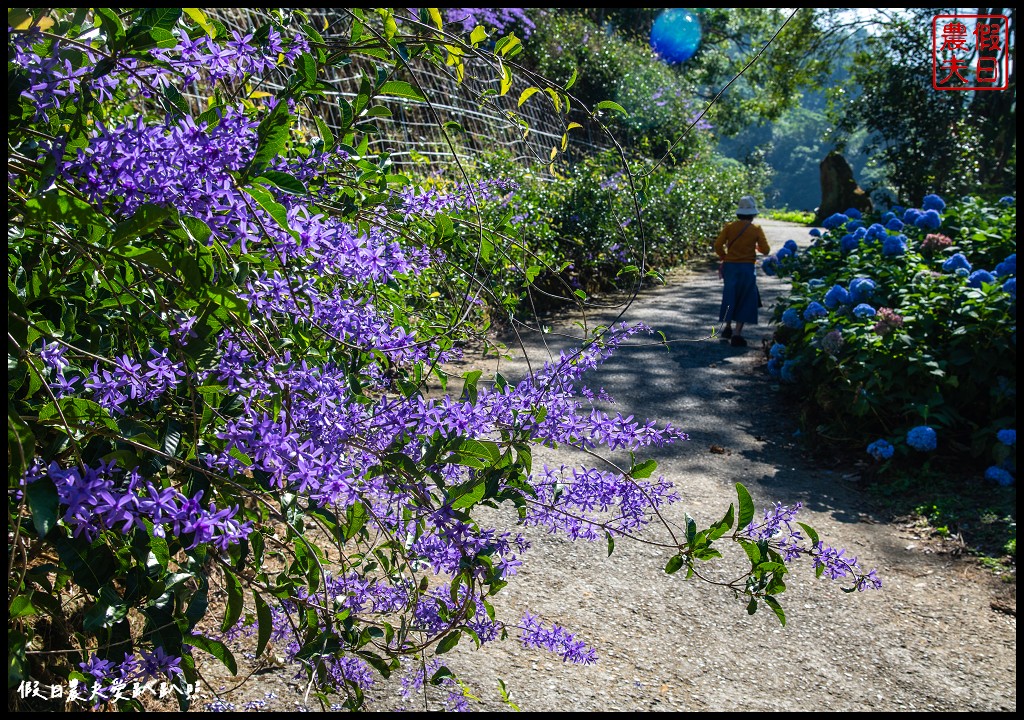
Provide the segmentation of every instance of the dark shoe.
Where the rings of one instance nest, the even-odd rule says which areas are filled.
[[[748,343],[744,337],[740,336],[733,336],[730,342],[731,346],[736,347],[746,347]]]
[[[729,339],[733,337],[733,330],[731,326],[726,326],[722,332],[721,337],[725,339]]]

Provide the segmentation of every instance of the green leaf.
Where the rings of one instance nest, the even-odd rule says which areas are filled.
[[[232,675],[237,675],[237,664],[233,655],[229,649],[223,642],[202,636],[189,634],[185,639],[185,644],[195,647],[208,653],[222,662]]]
[[[269,605],[255,589],[253,594],[256,611],[258,628],[257,639],[256,657],[260,657],[263,653],[269,641],[273,628],[273,622],[272,613]]]
[[[619,104],[608,100],[598,102],[595,106],[595,109],[600,110],[604,109],[613,110],[628,115],[627,111]]]
[[[578,75],[578,70],[574,68],[571,76],[564,87],[567,92],[575,83],[577,79]]]
[[[32,514],[33,525],[39,538],[44,538],[57,523],[59,516],[59,497],[53,482],[48,478],[42,478],[28,484],[25,489],[26,499]]]
[[[35,455],[35,438],[28,426],[14,409],[13,405],[9,401],[8,428],[9,466],[9,486],[13,487],[18,484],[26,468]],[[11,375],[9,370],[9,384]]]
[[[463,402],[468,401],[475,404],[478,394],[477,383],[482,374],[480,370],[468,371],[464,376],[464,383],[462,393],[460,397]]]
[[[771,596],[766,596],[764,599],[765,603],[770,607],[778,618],[782,626],[786,626],[786,621],[785,614],[781,606],[775,597]]]
[[[532,86],[523,90],[520,95],[518,101],[517,106],[522,106],[531,96],[540,91],[540,88]]]
[[[487,39],[487,32],[483,26],[477,25],[470,34],[470,41],[474,46],[478,45]]]
[[[615,543],[613,535],[610,532],[606,531],[607,548],[609,558],[612,554],[614,549]]]
[[[212,38],[217,37],[217,31],[214,25],[210,23],[206,15],[199,8],[183,8],[183,12],[186,14],[208,34]]]
[[[290,174],[284,172],[269,170],[265,170],[256,180],[256,182],[265,181],[270,183],[282,190],[291,194],[300,195],[307,195],[308,191],[305,185]]]
[[[221,631],[225,632],[235,625],[241,615],[243,607],[243,594],[241,584],[236,575],[224,566],[223,570],[225,578],[225,586],[227,593],[227,600],[224,617],[221,626]]]
[[[739,513],[737,528],[741,530],[745,529],[752,521],[754,516],[755,510],[752,499],[745,487],[740,483],[736,483]]]
[[[213,232],[202,219],[186,215],[179,218],[181,226],[197,244],[206,246]]]
[[[761,553],[756,544],[752,542],[744,540],[739,540],[739,542],[751,562],[752,566],[757,566],[761,561]]]
[[[368,518],[368,514],[365,507],[362,503],[356,502],[346,508],[346,524],[344,532],[345,539],[349,540],[357,534],[364,526]]]
[[[138,25],[143,26],[148,26],[165,30],[171,30],[177,25],[182,13],[182,9],[166,7],[152,8],[146,9],[138,19]]]
[[[109,628],[120,622],[127,616],[129,608],[122,598],[111,585],[105,584],[100,589],[99,596],[96,601],[86,612],[83,619],[83,629],[88,632],[95,633],[103,629]]]
[[[56,222],[81,226],[100,222],[106,224],[105,220],[87,203],[75,197],[66,195],[55,191],[51,191],[26,200],[24,213],[26,223],[31,224],[39,223]]]
[[[459,631],[455,631],[448,634],[439,641],[434,654],[442,654],[447,652],[454,648],[459,642],[462,633]]]
[[[812,545],[817,545],[819,542],[819,537],[815,530],[812,527],[801,522],[796,523],[803,529],[806,534]]]
[[[474,455],[484,459],[488,459],[493,463],[497,463],[501,457],[501,451],[497,443],[490,441],[483,441],[465,438],[458,443],[456,450],[459,452]]]
[[[117,224],[111,237],[111,244],[116,247],[128,238],[136,238],[147,235],[161,226],[164,220],[176,212],[173,208],[148,203],[142,205],[134,212],[132,216]]]
[[[61,413],[68,423],[74,425],[86,425],[99,424],[115,432],[120,432],[117,424],[106,410],[93,401],[82,398],[65,397],[59,399],[56,404],[51,401],[39,411],[39,417],[40,421],[57,419],[59,421]]]
[[[427,98],[420,90],[408,82],[395,80],[391,80],[382,84],[378,89],[377,94],[387,96],[399,97],[417,100],[425,102]]]
[[[656,461],[652,459],[649,459],[637,465],[636,465],[631,469],[630,474],[634,479],[642,479],[649,478],[654,472],[657,469],[658,465]]]
[[[274,220],[283,229],[290,232],[291,230],[287,217],[287,211],[285,207],[276,201],[273,195],[264,187],[260,185],[252,185],[250,186],[245,186],[241,189],[254,199],[259,206],[265,210]]]
[[[679,570],[684,564],[684,557],[680,554],[672,556],[665,567],[665,572],[668,574],[673,574]]]
[[[9,620],[25,617],[37,614],[38,610],[32,605],[32,596],[34,591],[29,590],[27,593],[16,596],[9,606]]]
[[[158,250],[153,248],[133,247],[125,247],[115,250],[116,254],[122,258],[143,264],[158,270],[168,275],[174,275],[175,271],[171,264],[163,254]]]
[[[336,141],[332,132],[324,120],[317,115],[314,119],[324,145],[325,152],[330,152],[334,149]]]
[[[275,107],[261,122],[257,129],[257,148],[245,173],[245,178],[260,174],[277,157],[284,151],[289,138],[292,119],[287,102],[281,101]]]
[[[486,489],[486,478],[482,477],[469,480],[452,488],[448,495],[451,500],[450,504],[453,509],[459,509],[469,507],[477,503],[484,497]]]
[[[216,304],[232,312],[245,316],[248,314],[248,307],[245,302],[232,293],[224,289],[216,287],[206,287],[204,295]]]
[[[734,519],[734,506],[730,504],[729,509],[721,521],[712,525],[709,529],[707,537],[709,542],[716,540],[723,536],[732,526]]]
[[[114,45],[120,40],[124,38],[125,31],[123,24],[117,14],[111,8],[93,8],[95,14],[99,19],[101,28],[108,40],[108,44]]]

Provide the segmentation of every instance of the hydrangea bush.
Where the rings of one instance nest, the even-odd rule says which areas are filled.
[[[848,447],[862,447],[875,461],[920,463],[935,455],[974,458],[981,475],[1007,486],[1016,472],[1001,440],[1016,429],[1016,202],[1008,196],[993,204],[972,196],[950,201],[933,194],[923,197],[920,208],[895,208],[874,218],[857,218],[851,213],[837,213],[824,221],[825,230],[805,252],[775,260],[776,272],[793,280],[793,293],[775,308],[775,344],[767,370],[779,378],[784,361],[796,364],[791,383],[799,390],[810,418],[826,436],[840,439]]]
[[[333,23],[274,10],[259,27],[232,30],[200,9],[95,9],[9,15],[9,567],[9,689],[15,704],[35,701],[39,681],[70,689],[45,707],[140,709],[135,683],[167,682],[183,709],[211,658],[236,671],[233,643],[247,638],[256,657],[272,647],[301,671],[326,709],[361,709],[367,687],[418,658],[421,675],[407,680],[452,690],[454,708],[467,702],[441,656],[461,641],[483,645],[508,638],[587,664],[597,656],[585,639],[527,613],[517,621],[500,619],[493,604],[529,550],[522,534],[481,523],[481,507],[506,508],[513,519],[584,540],[630,538],[654,526],[659,508],[679,497],[671,482],[634,454],[687,438],[677,427],[603,412],[585,377],[642,326],[617,326],[516,381],[475,371],[454,379],[443,370],[478,324],[487,246],[511,253],[505,227],[481,223],[490,202],[503,202],[516,185],[505,178],[436,184],[394,171],[387,152],[369,149],[390,97],[425,102],[409,69],[417,63],[459,64],[476,55],[503,69],[517,47],[511,38],[489,38],[485,28],[449,31],[437,9],[398,18],[390,11],[337,11]],[[703,529],[691,518],[683,536],[663,527],[676,551],[665,570],[703,578],[725,542],[741,547],[742,568],[728,570],[731,589],[786,620],[778,600],[790,562],[809,556],[816,575],[843,580],[850,591],[881,586],[876,575],[793,519],[798,508],[775,507],[759,522],[747,491],[741,486],[723,518]],[[629,453],[627,466],[535,467],[531,450],[540,444]],[[316,114],[334,68],[360,67],[350,99],[335,94],[344,125],[331,129]]]

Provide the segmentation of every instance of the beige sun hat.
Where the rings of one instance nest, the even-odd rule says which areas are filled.
[[[736,215],[758,215],[758,210],[755,199],[750,195],[741,197],[738,203],[736,211]]]

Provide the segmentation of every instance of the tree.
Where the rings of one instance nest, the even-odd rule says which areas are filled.
[[[992,186],[999,195],[1014,187],[1015,117],[1015,73],[1011,74],[1010,87],[1004,91],[968,92],[936,91],[932,86],[932,18],[938,14],[957,12],[938,8],[916,8],[879,26],[879,32],[868,37],[862,50],[854,56],[851,75],[856,91],[835,96],[831,114],[839,130],[849,133],[862,128],[869,132],[868,151],[877,152],[884,163],[887,176],[904,203],[930,192],[958,195],[975,189],[979,184]],[[978,13],[992,14],[998,11],[983,9]],[[1009,9],[1012,25],[1016,10]]]
[[[591,662],[595,651],[571,633],[524,616],[518,623],[496,620],[493,603],[527,550],[520,536],[491,528],[479,518],[482,507],[505,507],[523,522],[612,545],[653,523],[658,506],[676,499],[670,482],[634,454],[684,437],[674,426],[613,416],[593,406],[584,376],[643,326],[604,328],[585,345],[515,382],[474,372],[452,379],[443,368],[477,326],[478,264],[510,248],[505,224],[482,224],[480,207],[514,189],[500,178],[435,182],[394,171],[388,151],[370,149],[389,98],[431,105],[418,83],[417,66],[493,71],[502,95],[519,39],[448,26],[434,8],[410,15],[385,9],[217,14],[196,9],[95,9],[9,12],[9,694],[12,706],[140,708],[143,699],[122,693],[135,682],[169,681],[186,709],[204,654],[236,669],[229,638],[248,628],[257,656],[273,641],[306,673],[316,697],[358,710],[373,679],[399,670],[403,658],[439,657],[461,640],[479,645],[507,638],[552,648],[568,661]],[[851,590],[878,587],[880,581],[793,520],[797,508],[773,508],[758,520],[748,493],[741,486],[722,519],[702,529],[691,520],[665,571],[697,574],[726,541],[740,546],[749,568],[732,575],[728,587],[785,620],[779,601],[790,559],[811,555],[818,573],[849,580]],[[628,450],[629,466],[534,468],[531,449],[539,444]],[[61,700],[34,699],[32,682],[69,686]],[[448,668],[440,667],[428,679],[465,701]],[[531,85],[566,108],[565,85]],[[326,98],[339,121],[332,130],[319,114]],[[218,618],[210,610],[216,593],[226,598]],[[445,389],[439,396],[425,391],[431,376]]]

